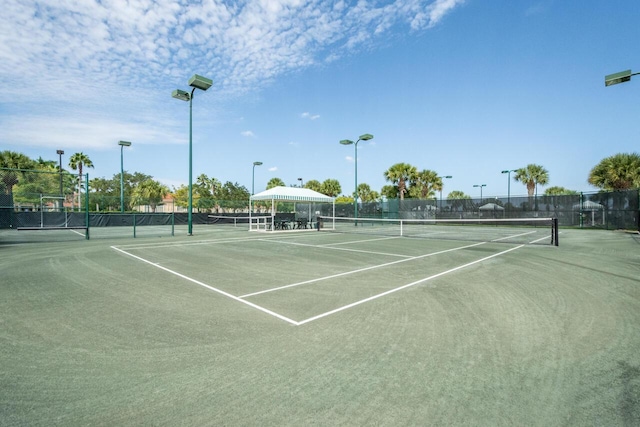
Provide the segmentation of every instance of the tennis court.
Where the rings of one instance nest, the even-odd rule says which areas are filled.
[[[110,238],[49,241],[30,231],[38,243],[15,243],[12,230],[0,233],[2,279],[0,306],[2,328],[0,416],[1,425],[176,425],[634,425],[640,423],[640,243],[637,233],[560,229],[560,247],[553,246],[549,230],[527,230],[527,242],[501,237],[476,239],[442,238],[443,228],[420,237],[404,237],[368,229],[362,224],[337,232],[249,232],[238,226],[199,226],[189,238],[180,226],[172,237],[163,233],[146,238]],[[62,229],[44,233],[73,233]]]

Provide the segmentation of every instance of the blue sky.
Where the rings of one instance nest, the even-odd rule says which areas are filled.
[[[354,139],[367,132],[376,138],[358,143],[358,180],[379,191],[385,183],[383,172],[400,161],[454,177],[445,181],[444,194],[456,189],[478,198],[480,190],[472,185],[485,184],[483,195],[505,196],[508,178],[499,172],[535,163],[549,169],[550,185],[581,191],[595,191],[587,182],[589,170],[604,158],[620,152],[639,152],[640,129],[640,75],[627,83],[605,88],[604,75],[627,69],[640,72],[640,3],[636,0],[605,1],[515,0],[409,0],[349,1],[301,0],[224,1],[146,0],[7,0],[0,16],[0,148],[57,161],[56,149],[63,149],[65,167],[71,154],[82,151],[95,163],[89,177],[111,177],[120,171],[120,140],[133,141],[124,154],[125,171],[146,173],[171,187],[188,183],[188,104],[171,98],[174,88],[188,89],[187,81],[195,72],[213,79],[214,86],[206,92],[195,91],[193,126],[193,172],[251,187],[253,161],[265,163],[255,169],[255,192],[263,190],[269,178],[280,177],[288,186],[311,180],[339,179],[344,195],[354,192],[354,148],[338,144],[341,139]],[[511,182],[511,195],[527,194],[524,185]]]

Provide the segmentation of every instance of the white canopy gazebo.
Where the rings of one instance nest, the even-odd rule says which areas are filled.
[[[479,210],[490,211],[503,211],[504,209],[504,207],[494,203],[486,203],[486,204],[479,207]]]
[[[278,186],[251,196],[249,214],[250,230],[254,229],[254,222],[251,217],[253,204],[254,201],[266,201],[271,200],[271,224],[273,224],[275,219],[275,206],[276,202],[299,202],[332,203],[332,208],[333,216],[335,216],[335,200],[334,198],[306,188]],[[258,217],[256,223],[256,230],[259,230],[261,225],[265,225],[263,229],[267,229],[266,217]],[[259,218],[265,218],[265,222],[261,223]]]
[[[573,205],[573,209],[582,213],[591,212],[591,226],[595,225],[596,221],[595,215],[601,211],[602,213],[602,224],[606,224],[606,217],[605,219],[606,213],[605,206],[599,203],[587,200]]]

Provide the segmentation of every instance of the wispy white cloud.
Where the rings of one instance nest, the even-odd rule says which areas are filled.
[[[267,171],[274,172],[278,170],[278,168],[274,166],[275,167],[271,167],[267,169],[269,170]]]
[[[316,120],[320,118],[320,115],[316,114],[312,114],[308,112],[305,112],[300,115],[302,119]]]
[[[241,135],[247,137],[255,137],[255,135],[252,131],[248,130],[241,132]]]
[[[135,128],[140,111],[155,110],[157,116],[174,107],[168,107],[167,93],[189,77],[185,69],[213,78],[216,98],[223,100],[256,90],[289,72],[340,59],[362,48],[369,49],[391,31],[414,31],[430,28],[464,0],[389,0],[385,1],[361,0],[356,2],[313,0],[240,0],[236,2],[155,0],[121,1],[117,0],[5,0],[0,18],[0,78],[3,83],[0,101],[36,116],[49,116],[51,111],[66,111],[68,127],[78,128],[87,123],[82,119],[71,120],[87,110],[110,118],[94,121],[99,128],[109,128],[114,120]],[[172,134],[170,127],[164,120],[159,124],[156,116],[156,124],[145,127],[145,132],[162,126],[164,134]],[[16,116],[0,116],[0,128],[12,127]],[[47,134],[48,128],[31,125],[33,141],[44,140],[33,133]],[[0,130],[0,138],[22,139],[20,135]],[[304,117],[314,121],[320,115],[307,113]],[[39,126],[48,124],[37,120]]]
[[[348,162],[353,163],[354,161],[354,157],[350,156],[346,156],[345,159]]]

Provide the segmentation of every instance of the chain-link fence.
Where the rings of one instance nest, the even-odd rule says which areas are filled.
[[[358,204],[358,217],[413,219],[436,218],[519,218],[552,217],[557,218],[561,227],[601,228],[606,229],[639,229],[640,217],[639,197],[640,189],[622,191],[581,193],[573,195],[541,196],[486,197],[482,199],[390,199],[385,201]],[[122,200],[127,213],[164,213],[179,214],[187,212],[186,201],[179,201],[168,195],[162,201],[153,203],[140,200],[132,207],[129,195],[107,194],[91,190],[88,184],[88,174],[82,177],[63,171],[0,169],[0,228],[9,228],[36,222],[40,225],[57,226],[82,221],[80,213],[120,213]],[[208,214],[244,214],[249,212],[249,200],[219,200],[214,198],[204,199],[196,197],[193,202],[194,213]],[[325,203],[305,203],[277,202],[276,211],[282,213],[294,213],[297,217],[311,220],[317,216],[333,216],[333,206]],[[354,204],[335,204],[335,215],[341,217],[353,217],[355,213]],[[271,203],[253,202],[253,213],[270,214]]]

